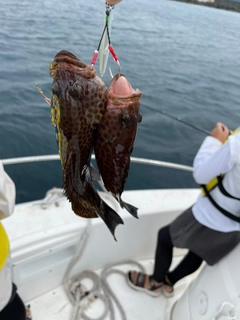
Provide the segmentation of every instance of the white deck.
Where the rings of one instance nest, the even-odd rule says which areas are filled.
[[[160,228],[170,222],[180,213],[194,203],[199,193],[198,189],[180,189],[176,190],[155,190],[129,191],[124,193],[123,199],[139,208],[139,219],[135,219],[125,210],[120,209],[117,203],[112,203],[110,195],[100,194],[120,214],[124,221],[124,225],[119,226],[116,231],[117,243],[113,238],[106,226],[100,219],[89,220],[78,217],[72,212],[70,204],[63,198],[56,197],[50,192],[44,201],[35,202],[17,205],[13,216],[3,221],[10,238],[13,266],[14,281],[18,287],[18,291],[25,303],[30,303],[33,315],[33,320],[72,320],[71,316],[74,309],[68,299],[62,287],[64,276],[75,256],[80,254],[78,261],[67,278],[71,279],[80,276],[84,270],[100,273],[108,264],[118,264],[124,261],[140,261],[148,273],[152,272],[157,233]],[[123,317],[119,312],[114,302],[115,318],[109,315],[99,319],[134,320],[214,320],[240,319],[240,288],[239,263],[240,245],[217,264],[212,267],[204,265],[202,269],[193,275],[185,278],[178,282],[175,287],[175,297],[168,299],[163,296],[153,298],[145,293],[136,291],[129,287],[126,281],[126,274],[129,269],[136,269],[134,265],[123,265],[117,268],[123,270],[123,274],[115,273],[109,275],[107,282],[117,297],[125,313]],[[94,303],[87,303],[87,313],[91,319],[98,319],[104,308],[100,299],[93,299]],[[173,267],[181,258],[184,251],[174,250]],[[88,279],[80,282],[85,285],[88,291],[90,283]],[[84,304],[89,299],[83,298]],[[78,249],[83,248],[82,255]]]
[[[131,320],[135,319],[138,320],[163,320],[170,319],[170,311],[172,306],[184,291],[189,283],[198,273],[198,272],[180,281],[175,287],[175,295],[171,298],[166,298],[163,294],[158,297],[152,297],[143,292],[140,292],[133,289],[128,285],[124,275],[116,273],[114,273],[108,276],[107,281],[125,312],[126,319]],[[70,319],[74,309],[65,293],[63,286],[60,286],[29,302],[31,306],[32,314],[34,320],[40,320],[44,319],[53,320],[63,320]],[[93,301],[89,298],[85,298],[86,302],[86,307],[85,311],[86,315],[93,319],[100,317],[104,309],[104,305],[101,300],[97,299]],[[153,260],[141,260],[140,262],[148,273],[152,273],[153,264]],[[130,264],[127,264],[117,267],[117,269],[123,271],[125,275],[129,269],[138,269]],[[114,305],[114,309],[116,320],[121,320],[123,319],[115,303]],[[87,289],[91,289],[92,285],[90,280],[83,281]],[[180,261],[181,256],[174,258],[173,266]],[[107,314],[106,320],[111,320],[110,313]],[[101,270],[94,270],[97,274],[101,274]]]
[[[78,251],[80,245],[79,240],[88,226],[90,231],[83,254],[70,275],[75,276],[85,270],[94,270],[98,272],[108,264],[131,260],[135,261],[140,260],[148,272],[152,272],[152,259],[154,255],[157,233],[160,227],[170,222],[182,211],[194,203],[199,193],[198,189],[126,191],[123,195],[123,199],[139,208],[139,219],[135,219],[125,210],[121,209],[111,195],[101,193],[101,197],[107,202],[120,214],[124,221],[124,225],[119,226],[116,231],[117,243],[113,238],[106,226],[100,219],[92,219],[89,227],[88,220],[77,216],[72,212],[70,204],[61,194],[61,189],[52,190],[43,201],[39,201],[17,205],[13,216],[3,221],[5,227],[10,238],[13,264],[14,280],[18,286],[19,293],[26,303],[30,303],[34,319],[61,320],[68,320],[73,308],[64,292],[62,281],[68,265]],[[136,267],[132,265],[124,265],[119,267],[124,271],[124,275],[110,274],[108,281],[116,294],[126,313],[126,319],[150,320],[163,319],[163,311],[167,312],[169,303],[173,301],[186,286],[188,280],[184,279],[177,285],[175,298],[167,300],[163,296],[154,298],[144,293],[136,291],[129,287],[124,276],[128,270]],[[90,304],[87,313],[92,314],[93,320],[102,308],[98,298],[94,303]],[[175,251],[178,257],[173,260],[175,264],[181,257],[182,251]],[[116,311],[118,315],[116,319],[122,319],[121,315]],[[110,319],[109,315],[106,319]]]

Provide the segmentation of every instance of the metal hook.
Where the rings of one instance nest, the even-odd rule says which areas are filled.
[[[119,61],[116,62],[118,66],[118,73],[120,76],[121,72],[120,65]],[[114,77],[110,67],[109,66],[109,72],[112,79]]]
[[[121,71],[120,62],[118,61],[120,60],[116,61],[118,68],[118,73],[120,76]]]

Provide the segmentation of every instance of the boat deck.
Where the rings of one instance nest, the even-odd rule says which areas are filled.
[[[147,274],[152,274],[157,232],[163,226],[168,224],[187,208],[193,204],[199,195],[199,189],[179,189],[135,190],[123,192],[123,200],[139,208],[139,219],[135,219],[119,206],[109,193],[99,192],[101,196],[123,219],[124,225],[118,227],[116,231],[117,243],[112,236],[101,219],[84,219],[75,215],[72,211],[70,204],[63,195],[62,190],[54,188],[48,191],[45,198],[40,200],[16,205],[14,215],[2,221],[10,240],[11,248],[13,278],[18,287],[18,291],[25,303],[31,305],[33,320],[80,320],[168,320],[191,319],[198,320],[221,319],[239,319],[240,312],[239,287],[240,289],[239,262],[240,244],[218,263],[210,267],[203,264],[202,268],[193,274],[179,281],[175,286],[175,295],[171,298],[167,298],[163,295],[155,297],[131,288],[126,281],[126,274],[130,269],[145,270]],[[172,268],[177,264],[186,252],[185,250],[174,249]],[[17,161],[5,159],[5,164],[27,162],[33,159],[23,159]],[[65,279],[75,280],[66,291],[63,285],[70,282]],[[78,305],[84,314],[75,317]],[[97,283],[104,284],[95,290],[91,287]],[[70,301],[79,297],[77,306]],[[184,170],[193,171],[191,167],[182,166]],[[180,169],[179,165],[171,164],[170,167]],[[95,277],[96,282],[90,279],[88,274]],[[145,159],[140,159],[142,163],[150,163]],[[159,165],[158,161],[150,161],[154,165]],[[73,288],[77,294],[71,295]],[[39,157],[45,161],[47,156]],[[108,313],[103,315],[105,308]],[[110,301],[106,307],[105,301]]]
[[[129,269],[139,269],[132,264],[124,264],[113,268],[121,273],[115,272],[107,276],[107,282],[113,292],[121,305],[125,314],[125,319],[118,310],[116,303],[114,305],[115,320],[129,319],[146,320],[146,319],[157,320],[165,320],[170,319],[170,311],[172,306],[184,291],[192,279],[196,277],[199,271],[195,272],[194,274],[183,279],[178,282],[175,287],[175,293],[173,297],[167,298],[162,294],[158,297],[153,297],[143,292],[132,289],[128,284],[125,275]],[[74,308],[70,302],[64,290],[63,286],[60,286],[55,289],[48,292],[33,300],[28,302],[31,306],[33,320],[40,320],[44,319],[53,320],[58,320],[73,319]],[[86,315],[91,319],[104,319],[109,320],[111,319],[109,311],[106,317],[101,318],[105,308],[104,303],[99,299],[90,298],[93,296],[89,294],[85,299],[83,308]],[[143,260],[139,262],[143,266],[147,273],[151,273],[153,268],[153,260]],[[92,286],[92,281],[87,278],[81,281],[83,285],[85,285],[87,290],[90,290]],[[174,258],[172,266],[173,267],[181,260],[182,256],[178,256]],[[100,269],[95,271],[99,276],[102,270]],[[113,301],[112,297],[109,298]]]
[[[128,270],[139,268],[135,261],[139,262],[150,275],[152,273],[153,263],[152,259],[155,249],[157,233],[160,227],[167,224],[186,208],[193,204],[200,191],[196,189],[174,189],[128,191],[124,193],[124,201],[131,203],[139,207],[139,219],[135,219],[127,212],[112,202],[112,197],[105,193],[101,194],[102,198],[113,207],[124,220],[124,225],[117,228],[116,233],[117,243],[113,238],[103,222],[99,219],[84,219],[75,215],[72,211],[70,203],[62,196],[62,190],[52,189],[43,200],[17,205],[14,214],[3,222],[10,239],[12,257],[14,280],[18,287],[18,291],[25,303],[31,305],[33,320],[45,319],[50,320],[77,320],[73,315],[76,309],[71,303],[63,288],[64,276],[68,272],[67,280],[80,275],[86,270],[93,270],[99,275],[106,271],[105,266],[114,264],[114,268],[119,272],[108,274],[106,283],[100,276],[101,281],[109,286],[114,293],[121,306],[119,310],[115,299],[113,305],[115,317],[109,312],[106,316],[100,317],[105,308],[103,301],[109,300],[106,295],[103,300],[94,298],[95,293],[82,298],[80,304],[86,306],[85,313],[89,316],[82,319],[107,320],[168,320],[170,311],[173,304],[184,291],[192,277],[185,278],[177,283],[174,297],[167,299],[162,295],[156,298],[135,290],[129,286],[126,280],[126,274]],[[174,250],[174,259],[172,267],[182,258],[183,250]],[[86,287],[85,291],[91,291],[91,279],[85,279],[81,281]],[[71,273],[67,270],[76,257],[79,258]],[[123,261],[128,263],[119,265]],[[130,259],[134,261],[129,264]]]

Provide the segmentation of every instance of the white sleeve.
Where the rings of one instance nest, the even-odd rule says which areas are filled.
[[[229,141],[223,144],[217,139],[213,137],[209,136],[204,141],[198,152],[195,157],[193,165],[194,169],[193,176],[197,184],[206,184],[214,178],[221,174],[223,174],[227,172],[233,168],[234,164],[231,158]]]
[[[12,214],[14,209],[16,195],[15,184],[4,170],[2,163],[0,161],[0,219],[2,219]]]
[[[235,164],[240,165],[240,130],[239,132],[231,136],[229,136],[230,156],[231,155],[232,162],[237,163]]]

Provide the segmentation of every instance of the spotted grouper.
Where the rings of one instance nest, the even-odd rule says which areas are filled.
[[[53,61],[50,65],[50,74],[53,79],[52,88],[51,87],[52,95],[50,102],[51,106],[51,122],[56,126],[56,133],[63,174],[63,188],[67,197],[71,203],[73,211],[78,215],[85,218],[92,218],[101,217],[108,227],[113,235],[117,224],[123,224],[121,217],[101,199],[91,180],[98,178],[97,172],[90,164],[91,155],[93,148],[93,140],[95,135],[96,125],[100,122],[105,111],[108,98],[108,91],[103,81],[97,76],[94,67],[87,65],[77,57],[68,51],[60,51],[55,57]],[[48,103],[48,98],[44,98]]]
[[[121,197],[127,178],[130,165],[130,156],[132,152],[138,125],[142,118],[140,111],[140,98],[142,94],[139,89],[134,90],[126,78],[123,74],[117,74],[112,80],[109,87],[107,108],[98,126],[94,150],[98,167],[104,183],[105,188],[112,193],[121,206],[128,210],[133,216],[137,217],[137,208],[123,201]]]

